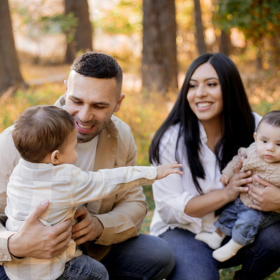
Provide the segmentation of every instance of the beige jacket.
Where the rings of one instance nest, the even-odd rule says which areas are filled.
[[[280,172],[280,163],[275,163],[271,164],[267,163],[258,156],[256,144],[252,143],[248,148],[240,148],[238,151],[238,155],[234,156],[233,158],[222,172],[224,174],[231,177],[235,174],[235,170],[242,157],[244,157],[244,159],[241,171],[245,172],[251,170],[253,175],[257,175],[261,178],[269,182],[278,187],[280,187],[280,180],[279,176]],[[253,203],[249,197],[247,197],[245,193],[240,194],[240,198],[246,206]],[[257,181],[253,181],[253,184],[258,187],[263,188]],[[279,211],[274,211],[277,212]]]
[[[104,227],[104,230],[100,238],[94,243],[99,245],[90,244],[89,251],[94,253],[94,257],[99,260],[106,255],[109,250],[108,245],[121,242],[138,235],[144,218],[147,212],[148,206],[145,200],[142,187],[136,187],[134,189],[122,192],[104,199],[103,199],[98,212],[95,216],[101,221]],[[106,168],[112,168],[124,166],[132,166],[136,165],[136,161],[137,149],[129,126],[113,115],[111,120],[100,134],[97,146],[94,171]],[[10,176],[14,168],[19,162],[20,156],[13,143],[12,134],[13,126],[0,133],[0,161],[1,165],[0,172],[0,218],[4,223],[6,219],[4,212],[6,205],[6,187]],[[8,239],[14,232],[9,232],[0,222],[0,262],[12,260],[7,247]],[[64,97],[62,97],[54,104],[60,108],[65,104]],[[91,206],[90,202],[88,208],[91,213]]]

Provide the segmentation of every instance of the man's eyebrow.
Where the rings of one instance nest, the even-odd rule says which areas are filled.
[[[110,106],[110,103],[103,101],[99,101],[101,102],[92,102],[91,105],[97,105]],[[83,102],[84,102],[83,100],[79,98],[72,95],[68,96],[76,101]]]

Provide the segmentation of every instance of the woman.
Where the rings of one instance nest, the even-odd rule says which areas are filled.
[[[238,71],[235,65],[229,58],[222,54],[203,54],[195,60],[188,69],[180,94],[171,112],[154,137],[150,149],[150,161],[154,164],[164,164],[168,162],[177,161],[183,164],[183,176],[173,175],[154,184],[153,189],[156,206],[151,225],[151,234],[159,236],[168,242],[177,258],[174,270],[168,278],[177,280],[186,279],[212,280],[219,279],[219,268],[243,264],[242,269],[236,273],[236,279],[263,279],[278,268],[280,256],[280,240],[276,232],[280,232],[280,222],[260,232],[253,244],[242,249],[235,257],[224,263],[218,263],[212,256],[212,250],[204,243],[195,239],[195,234],[204,231],[211,232],[215,230],[213,225],[221,208],[236,199],[240,192],[247,192],[250,188],[241,186],[252,183],[251,172],[244,173],[240,172],[241,162],[235,175],[225,188],[219,180],[221,171],[237,152],[240,147],[248,147],[253,141],[253,135],[255,128],[261,117],[252,112]]]

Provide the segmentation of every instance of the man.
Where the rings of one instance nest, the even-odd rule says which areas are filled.
[[[0,262],[9,261],[13,257],[50,258],[59,254],[64,251],[72,235],[78,245],[82,244],[81,249],[96,259],[93,269],[96,274],[96,279],[115,279],[163,279],[170,273],[174,265],[174,257],[167,244],[161,239],[146,235],[138,235],[144,217],[147,211],[147,206],[141,186],[133,189],[81,207],[77,211],[75,217],[80,221],[71,229],[70,220],[53,227],[45,227],[37,220],[48,206],[48,201],[43,201],[29,217],[18,233],[8,232],[3,225],[0,229]],[[116,61],[111,57],[102,53],[88,52],[76,59],[71,69],[66,86],[66,93],[54,104],[66,109],[74,118],[78,133],[78,160],[76,165],[85,171],[131,165],[136,165],[135,159],[137,151],[133,137],[128,126],[112,114],[120,110],[122,102],[125,96],[121,94],[122,80],[122,70]],[[0,219],[5,222],[6,188],[9,177],[20,157],[11,139],[12,126],[0,134],[0,160],[1,164],[0,177]],[[0,266],[0,278],[5,279],[5,272]]]

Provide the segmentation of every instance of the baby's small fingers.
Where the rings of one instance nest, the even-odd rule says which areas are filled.
[[[173,173],[176,173],[182,175],[184,173],[179,170],[174,170]]]

